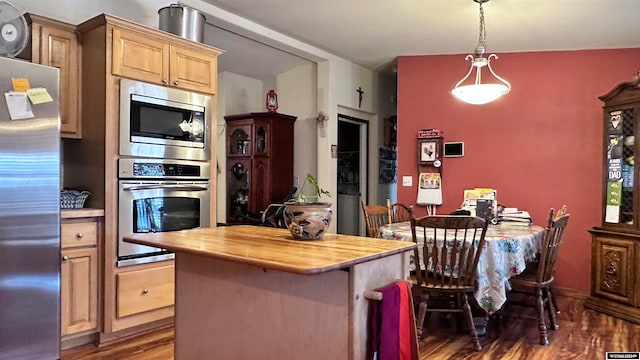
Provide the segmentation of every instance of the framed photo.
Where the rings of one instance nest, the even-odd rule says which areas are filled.
[[[439,139],[420,139],[418,143],[418,148],[419,154],[418,158],[420,164],[430,164],[439,159],[440,157],[440,143]]]

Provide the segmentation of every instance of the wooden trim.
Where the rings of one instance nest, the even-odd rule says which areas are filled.
[[[31,13],[26,13],[23,15],[29,26],[34,22],[44,26],[62,29],[72,32],[76,32],[76,26],[59,20],[56,20],[39,15]]]
[[[585,300],[590,296],[589,292],[585,291],[568,288],[552,286],[552,292],[557,296],[563,296],[570,297],[581,300]]]
[[[590,296],[584,303],[584,307],[590,309],[625,320],[638,324],[640,324],[640,309],[609,300],[599,297],[598,298]]]
[[[82,23],[77,26],[78,30],[83,33],[91,30],[105,24],[109,24],[134,31],[154,38],[159,39],[190,48],[196,51],[216,52],[218,56],[225,51],[209,45],[186,39],[177,35],[166,32],[140,24],[134,23],[128,20],[115,16],[107,14],[101,14]]]
[[[174,326],[174,320],[173,317],[164,319],[133,327],[114,333],[100,333],[96,343],[97,347],[103,347],[127,341],[137,337],[163,330]]]
[[[65,350],[69,349],[88,344],[95,343],[97,340],[97,333],[91,332],[92,333],[77,335],[71,335],[67,338],[62,336],[61,343],[61,350]]]
[[[62,209],[60,213],[61,219],[75,219],[79,218],[98,217],[104,217],[104,209],[80,208],[82,209],[63,210]]]

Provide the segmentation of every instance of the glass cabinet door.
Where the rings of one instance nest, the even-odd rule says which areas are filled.
[[[230,133],[229,137],[227,153],[229,155],[245,155],[245,156],[250,154],[251,142],[250,135],[250,126],[243,126],[241,127],[237,127],[229,128]]]
[[[273,125],[270,120],[261,120],[255,122],[254,126],[255,150],[256,155],[264,156],[268,156],[272,155],[272,147],[276,146],[272,142],[276,138],[280,138],[281,134],[272,134]]]
[[[256,132],[256,153],[266,153],[266,135],[267,137],[266,131],[263,127],[259,127]]]
[[[614,110],[606,113],[607,128],[606,137],[607,141],[606,145],[607,187],[605,211],[605,223],[634,225],[634,190],[635,154],[635,121],[633,108]]]
[[[250,160],[239,160],[228,163],[229,170],[227,176],[228,209],[228,217],[236,217],[239,215],[246,215],[248,212],[249,197],[250,191],[249,187],[250,169]]]

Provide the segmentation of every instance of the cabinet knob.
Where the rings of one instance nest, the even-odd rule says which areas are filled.
[[[76,236],[76,238],[80,239],[83,238],[84,234],[82,233],[77,233]]]
[[[143,294],[146,294],[150,291],[148,289],[143,289]]]
[[[67,261],[68,259],[68,255],[67,257],[66,255],[62,257],[63,262],[64,261]]]
[[[178,86],[176,85],[178,85],[178,81],[174,81],[173,84],[174,85]]]
[[[163,84],[167,84],[169,82],[165,79],[163,79],[162,82]]]

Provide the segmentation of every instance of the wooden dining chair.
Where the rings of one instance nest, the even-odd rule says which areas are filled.
[[[412,216],[413,212],[413,206],[407,206],[403,204],[397,202],[391,205],[390,199],[387,198],[388,219],[388,223],[408,222]]]
[[[560,309],[559,308],[554,294],[551,287],[550,287],[548,291],[552,302],[556,312],[556,314],[560,313]],[[562,205],[556,213],[555,216],[557,218],[567,214],[567,207],[566,205]]]
[[[413,295],[419,305],[418,315],[416,321],[418,337],[422,338],[425,318],[428,312],[452,312],[463,316],[472,339],[473,346],[476,351],[480,351],[481,347],[474,323],[467,295],[473,296],[478,271],[477,267],[480,256],[485,246],[485,238],[488,222],[483,218],[468,216],[444,215],[432,215],[410,220],[413,241],[417,243],[418,231],[426,241],[422,251],[414,250],[416,270],[412,278],[414,280]],[[430,302],[430,297],[439,300],[445,299],[446,301]],[[427,265],[426,270],[421,264]]]
[[[536,306],[540,343],[545,346],[549,344],[545,314],[546,310],[549,320],[549,327],[556,331],[559,327],[556,318],[556,306],[551,290],[551,286],[554,280],[555,264],[563,239],[564,232],[570,216],[566,211],[563,215],[557,216],[553,207],[549,214],[549,218],[538,260],[534,266],[528,266],[522,273],[508,279],[512,288],[508,295],[508,304]],[[528,302],[527,298],[535,298],[534,303]]]
[[[386,206],[376,204],[368,205],[361,198],[361,204],[364,216],[365,223],[366,227],[367,237],[378,237],[379,230],[382,225],[388,224],[388,210]]]

